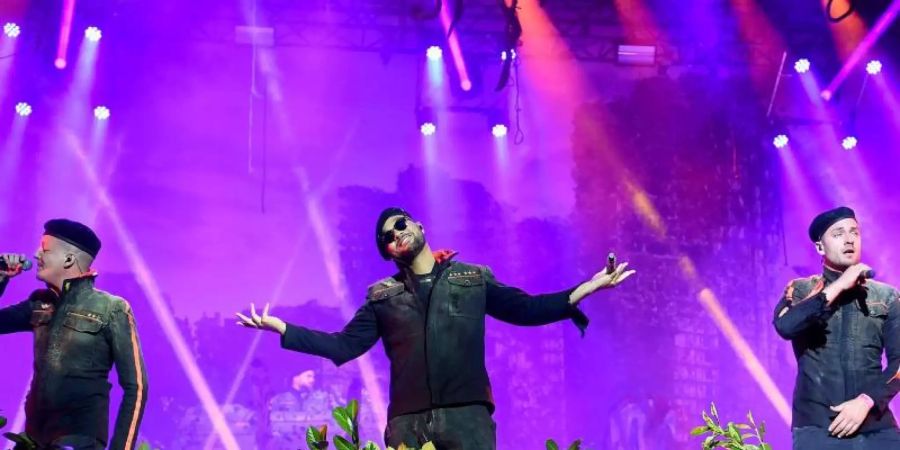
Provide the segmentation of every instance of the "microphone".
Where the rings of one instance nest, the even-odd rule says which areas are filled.
[[[876,272],[872,269],[864,271],[860,275],[860,279],[872,279],[876,277]]]
[[[608,274],[612,274],[616,269],[616,258],[615,253],[611,252],[608,255],[606,270],[607,275]]]
[[[32,267],[32,263],[29,259],[24,259],[21,264],[21,271],[29,271]],[[0,271],[6,271],[11,270],[4,258],[0,258]]]

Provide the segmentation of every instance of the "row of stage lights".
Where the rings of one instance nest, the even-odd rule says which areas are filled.
[[[18,38],[21,34],[21,27],[14,23],[11,22],[4,24],[3,29],[4,35],[12,39]],[[98,27],[90,26],[85,29],[84,36],[90,42],[98,43],[102,36],[102,32]],[[29,117],[33,112],[33,108],[28,102],[20,102],[15,105],[15,110],[16,114],[22,117]],[[105,106],[96,106],[93,111],[95,119],[102,121],[109,119],[110,115],[110,110]],[[65,67],[65,62],[57,60],[56,67],[61,69]]]
[[[424,115],[431,116],[432,114],[421,114],[418,121],[420,133],[424,136],[432,136],[436,134],[438,130],[436,122],[429,117],[423,118]],[[494,120],[490,125],[491,134],[496,138],[503,138],[507,136],[509,130],[507,125],[498,120]],[[427,48],[425,52],[426,58],[430,61],[436,62],[442,60],[443,56],[443,51],[441,47],[435,45]],[[515,59],[517,55],[515,50],[505,51],[500,52],[500,61],[505,61],[509,58]]]
[[[426,48],[426,58],[431,61],[440,61],[443,57],[443,49],[439,46],[434,45]],[[515,50],[508,51],[504,50],[499,55],[501,60],[504,61],[511,56],[513,60],[517,55]]]
[[[795,61],[793,67],[796,73],[801,74],[808,73],[812,67],[810,60],[806,58],[800,58]],[[882,71],[882,63],[878,60],[871,60],[867,62],[865,69],[868,76],[874,76],[879,75]],[[841,146],[846,150],[852,150],[856,148],[858,144],[858,139],[852,135],[847,135],[841,139]],[[789,137],[785,134],[779,134],[773,138],[772,145],[778,149],[783,149],[787,147],[790,141]],[[830,95],[823,93],[823,97],[826,101],[830,99]]]
[[[856,148],[858,143],[858,139],[855,136],[849,135],[844,137],[841,141],[841,146],[846,150],[852,150]],[[789,143],[789,137],[785,134],[778,134],[773,140],[773,146],[778,149],[783,149],[787,147]]]
[[[15,111],[18,116],[25,117],[30,116],[33,112],[32,106],[26,102],[20,102],[15,105]],[[93,114],[96,120],[101,121],[109,120],[110,115],[110,111],[108,107],[104,106],[98,106],[93,109]]]
[[[805,58],[801,58],[794,62],[794,69],[797,73],[802,74],[809,72],[812,66],[810,61]],[[882,63],[878,60],[870,60],[866,65],[866,72],[870,75],[877,75],[881,73],[882,69]]]
[[[420,131],[423,136],[431,136],[437,133],[437,125],[432,121],[426,121],[420,124]],[[491,128],[491,132],[494,137],[498,138],[502,138],[507,136],[508,132],[508,127],[504,124],[496,123]]]
[[[15,23],[10,22],[3,25],[3,31],[6,36],[13,39],[19,37],[22,31],[20,26]],[[85,29],[84,35],[87,40],[91,42],[98,42],[102,37],[102,32],[97,26],[90,26]]]

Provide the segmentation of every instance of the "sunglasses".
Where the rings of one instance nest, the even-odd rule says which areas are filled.
[[[405,218],[401,218],[394,222],[392,229],[384,232],[381,237],[381,242],[383,246],[386,246],[395,240],[395,231],[403,231],[407,229],[409,219],[404,217]]]

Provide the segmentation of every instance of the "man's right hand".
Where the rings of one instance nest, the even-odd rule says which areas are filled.
[[[847,268],[837,280],[827,286],[823,291],[829,304],[833,301],[843,292],[856,286],[860,283],[861,275],[865,272],[872,269],[871,267],[862,263],[858,263]]]
[[[15,277],[23,272],[23,264],[27,257],[23,254],[4,253],[0,255],[0,260],[2,260],[5,266],[5,270],[0,270],[0,282],[4,281],[8,278]]]
[[[286,323],[282,320],[274,316],[269,315],[269,304],[267,303],[264,308],[262,315],[258,315],[255,309],[255,305],[251,303],[250,312],[250,317],[246,316],[240,313],[235,313],[240,320],[236,324],[249,328],[253,328],[274,331],[282,335],[286,332]]]

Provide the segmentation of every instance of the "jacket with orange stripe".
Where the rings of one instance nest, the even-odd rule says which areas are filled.
[[[112,450],[130,450],[134,447],[147,396],[146,372],[131,308],[125,300],[94,288],[93,275],[67,280],[60,295],[48,289],[35,290],[26,301],[0,309],[0,334],[29,331],[34,332],[34,373],[26,404],[26,433],[41,444],[47,445],[64,436],[81,435],[94,437]],[[109,394],[111,386],[107,378],[114,364],[124,393],[111,441],[109,439]],[[6,287],[5,279],[0,285],[0,295]]]
[[[843,292],[827,307],[823,288],[836,280],[841,274],[826,269],[823,274],[795,280],[789,283],[775,310],[774,326],[783,338],[791,340],[798,365],[798,371],[793,398],[793,427],[813,426],[827,428],[838,414],[829,408],[865,393],[876,402],[858,431],[863,432],[896,427],[893,415],[888,405],[900,389],[900,300],[896,289],[886,284],[871,280],[860,286]],[[882,352],[887,354],[887,368],[882,368]]]

